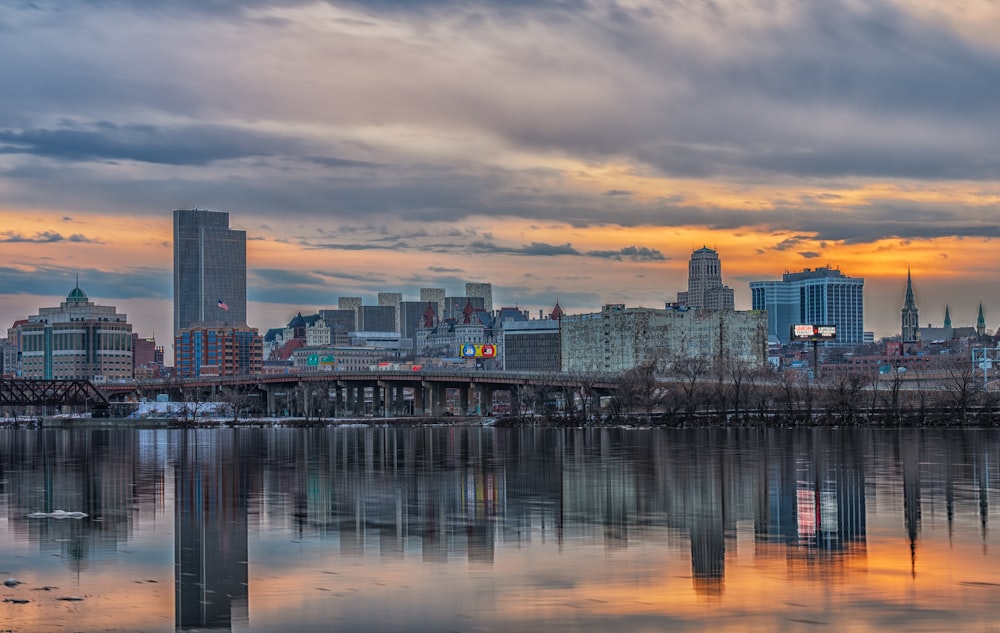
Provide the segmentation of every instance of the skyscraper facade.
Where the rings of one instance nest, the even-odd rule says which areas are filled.
[[[174,335],[199,323],[216,322],[237,326],[246,324],[246,232],[229,229],[229,213],[201,210],[175,210],[174,216]]]
[[[768,320],[768,334],[776,337],[783,343],[789,343],[790,329],[793,324],[833,325],[837,326],[837,339],[831,344],[846,345],[858,345],[864,342],[863,278],[852,278],[844,276],[839,270],[824,267],[795,273],[785,273],[781,281],[754,281],[750,283],[753,310],[767,311]]]
[[[692,253],[689,264],[688,290],[677,294],[677,302],[692,309],[707,310],[734,310],[734,294],[732,289],[722,283],[721,264],[717,251],[703,246]]]
[[[493,309],[492,292],[492,285],[488,282],[468,282],[465,284],[466,294],[469,297],[479,297],[483,299],[483,309],[488,313],[492,314]]]

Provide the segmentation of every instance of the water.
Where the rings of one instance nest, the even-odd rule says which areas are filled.
[[[999,631],[1000,570],[993,524],[1000,508],[1000,432],[970,430],[562,430],[427,427],[405,428],[150,430],[0,430],[0,577],[21,583],[0,588],[0,631],[254,631],[566,632],[571,631]],[[83,519],[27,516],[57,510],[85,512]]]

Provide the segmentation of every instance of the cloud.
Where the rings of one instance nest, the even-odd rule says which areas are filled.
[[[44,231],[35,233],[33,236],[26,236],[16,231],[4,231],[0,233],[0,243],[28,243],[47,244],[63,242],[95,244],[104,244],[101,240],[93,238],[80,234],[73,234],[66,236],[54,231]]]
[[[595,257],[611,259],[619,261],[627,260],[638,262],[665,261],[669,259],[659,250],[646,247],[629,246],[616,251],[588,251],[585,255]]]
[[[164,299],[172,297],[172,277],[170,271],[158,268],[135,266],[121,266],[109,271],[86,267],[74,268],[59,266],[39,266],[31,267],[5,266],[0,268],[0,294],[30,294],[40,296],[65,297],[78,285],[86,292],[90,300],[99,305],[109,305],[113,300],[132,299]],[[25,317],[28,310],[36,310],[38,306],[24,305]]]
[[[41,157],[73,161],[106,160],[128,160],[159,164],[186,165],[204,165],[214,161],[273,155],[278,152],[294,150],[299,143],[274,136],[219,125],[194,125],[174,127],[164,127],[152,125],[121,125],[105,121],[88,124],[68,124],[56,129],[42,128],[22,130],[0,130],[0,154],[29,154]]]

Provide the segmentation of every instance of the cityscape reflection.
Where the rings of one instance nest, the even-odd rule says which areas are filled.
[[[400,630],[629,630],[682,625],[685,630],[759,630],[821,623],[874,631],[909,622],[989,623],[1000,589],[989,528],[1000,488],[1000,433],[991,430],[725,429],[508,429],[432,426],[300,429],[106,430],[19,430],[0,433],[0,572],[8,581],[1,588],[0,618],[12,632],[63,630],[223,631]],[[57,510],[86,513],[85,518],[54,518]]]

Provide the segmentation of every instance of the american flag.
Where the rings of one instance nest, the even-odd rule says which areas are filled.
[[[229,305],[224,302],[220,299],[219,299],[217,304],[218,308],[222,309],[224,311],[228,311],[229,309]]]

